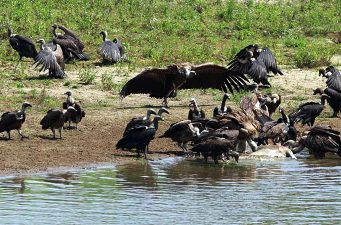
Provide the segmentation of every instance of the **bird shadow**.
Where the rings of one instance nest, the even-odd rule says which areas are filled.
[[[38,135],[37,137],[45,140],[60,140],[60,138],[54,138],[51,136]]]
[[[2,136],[0,137],[0,141],[7,141],[12,140],[7,138],[9,137]]]
[[[117,63],[107,62],[94,62],[93,64],[94,66],[105,67],[109,67],[116,64]]]
[[[153,151],[149,153],[152,154],[161,154],[172,155],[179,156],[183,156],[185,155],[183,151],[171,150],[167,151]]]
[[[160,108],[165,106],[161,105],[153,105],[149,104],[147,105],[137,106],[133,106],[119,107],[116,109],[133,109],[150,108]],[[173,105],[170,107],[168,107],[168,109],[177,108],[188,108],[188,105],[186,104],[184,105]],[[214,104],[203,104],[199,106],[205,107],[216,106],[215,104]]]
[[[25,79],[26,80],[34,81],[35,80],[45,80],[54,79],[47,75],[41,75],[39,76],[30,76]]]

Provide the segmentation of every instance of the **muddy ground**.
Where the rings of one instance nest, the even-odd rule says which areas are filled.
[[[27,114],[27,120],[23,126],[23,133],[30,138],[21,141],[15,130],[11,133],[14,140],[6,141],[7,133],[0,134],[0,174],[14,174],[25,172],[45,171],[51,168],[62,167],[83,167],[99,163],[122,163],[133,160],[137,160],[135,152],[120,151],[115,149],[115,145],[122,135],[125,125],[132,117],[144,115],[147,108],[152,107],[156,109],[160,106],[161,100],[149,98],[145,95],[139,95],[129,96],[120,102],[117,93],[102,91],[95,85],[86,85],[73,90],[76,100],[81,101],[87,116],[79,125],[79,130],[72,129],[64,131],[62,140],[51,140],[52,134],[50,130],[43,131],[39,125],[44,113],[31,108]],[[283,95],[283,105],[290,111],[301,103],[310,100],[318,101],[317,96],[312,96],[312,89],[325,86],[323,79],[317,75],[317,69],[311,70],[290,69],[284,67],[285,76],[277,76],[269,79],[273,86],[273,91]],[[192,97],[196,98],[208,116],[211,116],[213,108],[220,103],[219,98],[210,92],[197,90],[180,92],[178,99],[170,100],[170,109],[171,115],[165,115],[165,121],[160,123],[160,127],[156,136],[161,135],[173,122],[186,119],[188,111],[188,100]],[[181,153],[180,149],[168,139],[156,138],[151,142],[149,159],[153,160],[177,155]],[[317,123],[331,124],[337,129],[341,130],[341,124],[338,118],[330,118],[330,108],[327,106],[325,111]],[[61,84],[47,88],[46,93],[53,96],[60,96],[61,102],[64,98],[63,94],[68,88]],[[70,71],[68,79],[75,82],[78,78],[77,71]],[[106,66],[107,73],[115,69]],[[102,68],[97,68],[99,75]],[[9,109],[1,109],[1,112]]]

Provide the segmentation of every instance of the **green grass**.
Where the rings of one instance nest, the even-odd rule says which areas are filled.
[[[326,38],[328,33],[341,30],[340,19],[341,4],[340,0],[278,1],[272,4],[249,0],[244,3],[234,0],[223,1],[219,0],[206,1],[200,0],[174,0],[170,1],[152,0],[144,1],[140,0],[92,1],[64,0],[58,2],[50,0],[4,0],[0,6],[1,15],[0,20],[0,27],[2,31],[1,39],[6,39],[6,29],[9,25],[17,32],[36,40],[40,38],[51,39],[51,24],[56,23],[65,25],[73,29],[79,35],[86,45],[86,50],[92,57],[92,61],[100,61],[97,51],[101,43],[100,30],[107,30],[110,38],[117,37],[122,39],[126,47],[131,64],[139,67],[167,65],[171,63],[189,61],[195,63],[201,63],[209,61],[226,64],[238,50],[251,43],[258,43],[263,46],[268,46],[274,51],[280,64],[291,64],[303,67],[307,67],[325,65],[329,63],[331,49],[340,52],[340,46],[324,41],[323,45],[314,45]],[[0,41],[0,59],[8,61],[18,60],[18,56],[11,50],[7,41]],[[325,47],[328,48],[328,54],[320,56],[313,55]],[[301,59],[309,50],[313,52],[307,62]],[[309,49],[305,48],[309,42]]]

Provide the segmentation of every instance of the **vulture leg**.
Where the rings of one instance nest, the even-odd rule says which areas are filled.
[[[71,127],[71,120],[69,118],[69,122],[68,120],[69,123],[68,128],[70,131]]]
[[[8,135],[8,140],[12,140],[10,135],[10,131],[7,131]]]
[[[62,137],[62,128],[59,128],[59,131],[60,139],[64,139]]]
[[[140,149],[137,149],[137,157],[140,158]]]
[[[164,97],[164,99],[162,103],[162,104],[164,107],[169,108],[168,104],[168,100],[166,99],[169,97]]]
[[[146,147],[145,145],[144,152],[144,158],[147,159],[148,148],[148,144]]]
[[[53,139],[56,139],[55,133],[55,129],[53,129],[55,128],[51,129],[53,133]]]
[[[28,138],[28,137],[23,135],[21,129],[16,130],[18,131],[18,133],[21,137],[21,139]]]
[[[238,152],[241,152],[245,153],[246,149],[246,141],[242,141],[244,140],[238,142],[238,147],[237,145]]]
[[[338,118],[337,113],[338,115],[338,111],[337,110],[333,110],[333,114],[332,118]]]
[[[239,159],[239,155],[238,152],[234,151],[230,151],[229,154],[229,155],[234,157],[235,160],[238,164]]]
[[[218,158],[217,154],[215,154],[212,156],[215,164],[218,164]]]
[[[251,148],[253,152],[257,151],[257,144],[250,138],[246,140],[248,141],[247,142]]]
[[[204,159],[207,164],[208,161],[208,157],[205,153],[204,155]]]

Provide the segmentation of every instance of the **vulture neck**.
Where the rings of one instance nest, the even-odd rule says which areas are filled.
[[[148,120],[149,120],[151,116],[151,112],[153,111],[148,110],[145,118]]]
[[[67,102],[68,106],[72,106],[74,104],[74,100],[70,94],[67,98]]]
[[[154,127],[155,131],[159,130],[158,129],[158,124],[159,120],[158,119],[154,119],[153,122],[154,123],[150,126]]]
[[[107,33],[106,32],[102,32],[102,36],[103,42],[107,41]]]
[[[224,97],[221,104],[221,111],[222,113],[225,112],[225,108],[227,99],[228,98]]]
[[[328,95],[324,94],[322,94],[321,97],[321,103],[324,107],[326,103],[326,100],[330,98]]]
[[[25,113],[27,108],[27,107],[23,105],[21,111],[23,113]]]
[[[281,110],[281,115],[284,123],[286,124],[290,124],[290,121],[288,116],[286,115],[284,110]]]

